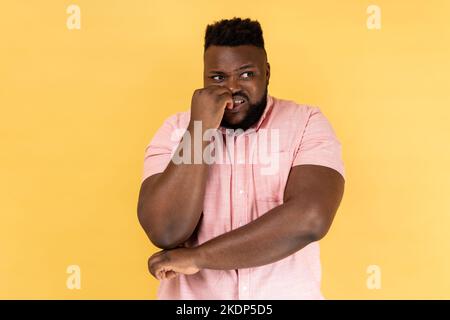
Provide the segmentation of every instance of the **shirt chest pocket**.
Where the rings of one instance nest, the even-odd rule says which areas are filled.
[[[282,202],[284,193],[284,191],[291,166],[291,159],[289,151],[272,152],[266,157],[257,163],[252,165],[253,188],[256,200],[263,201],[271,201]]]

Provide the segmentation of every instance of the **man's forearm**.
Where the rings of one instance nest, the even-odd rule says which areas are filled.
[[[318,216],[308,208],[304,207],[296,201],[292,201],[283,204],[271,210],[259,218],[246,225],[210,240],[195,248],[194,253],[196,262],[199,268],[226,270],[255,267],[275,262],[292,254],[314,241],[319,240],[321,233],[320,223],[316,220]]]
[[[179,274],[193,274],[203,269],[229,270],[255,267],[272,263],[282,259],[303,248],[311,242],[320,240],[328,232],[341,201],[344,189],[344,178],[334,170],[322,166],[310,165],[292,167],[284,195],[283,204],[269,211],[257,219],[246,225],[212,239],[196,247],[182,248],[160,252],[152,256],[149,260],[149,269],[152,275],[159,279],[173,278]]]

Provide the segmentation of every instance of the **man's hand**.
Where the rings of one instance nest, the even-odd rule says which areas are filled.
[[[195,90],[192,98],[191,107],[191,124],[194,121],[202,121],[203,130],[212,129],[217,129],[220,125],[226,108],[231,109],[233,108],[232,92],[227,87],[216,85],[212,85],[205,88]]]
[[[151,274],[158,280],[171,279],[181,274],[191,275],[196,273],[200,270],[197,264],[197,256],[195,248],[176,248],[178,249],[160,251],[151,256],[148,261],[148,267]]]

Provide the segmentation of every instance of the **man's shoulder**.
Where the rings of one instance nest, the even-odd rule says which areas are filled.
[[[307,122],[310,117],[315,114],[321,112],[319,107],[307,104],[301,103],[291,100],[272,97],[274,103],[273,108],[273,116],[281,122]]]
[[[293,100],[292,100],[273,97],[272,98],[274,102],[274,106],[278,109],[277,111],[288,114],[307,114],[319,109],[318,107],[311,105],[297,102]]]
[[[164,124],[174,128],[183,128],[188,126],[190,119],[190,111],[182,111],[171,115],[165,119]]]

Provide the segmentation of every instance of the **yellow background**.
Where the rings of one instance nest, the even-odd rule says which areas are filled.
[[[157,283],[147,274],[146,260],[154,250],[137,222],[136,207],[145,147],[164,119],[175,112],[188,109],[193,90],[202,86],[202,59],[204,30],[207,24],[219,19],[237,16],[259,19],[263,28],[272,74],[269,92],[274,96],[319,106],[332,123],[343,145],[347,176],[346,193],[332,229],[322,242],[323,292],[327,298],[345,299],[350,298],[450,298],[450,169],[450,124],[450,1],[244,1],[49,1],[10,0],[1,2],[0,11],[0,298],[27,298],[86,299],[98,298],[155,299]],[[369,4],[379,5],[382,11],[382,30],[367,30],[367,10]],[[370,291],[366,285],[368,265],[378,265],[382,272],[382,288]],[[66,8],[73,3],[81,7],[81,30],[68,30]],[[66,267],[73,264],[81,267],[81,290],[68,290]]]

